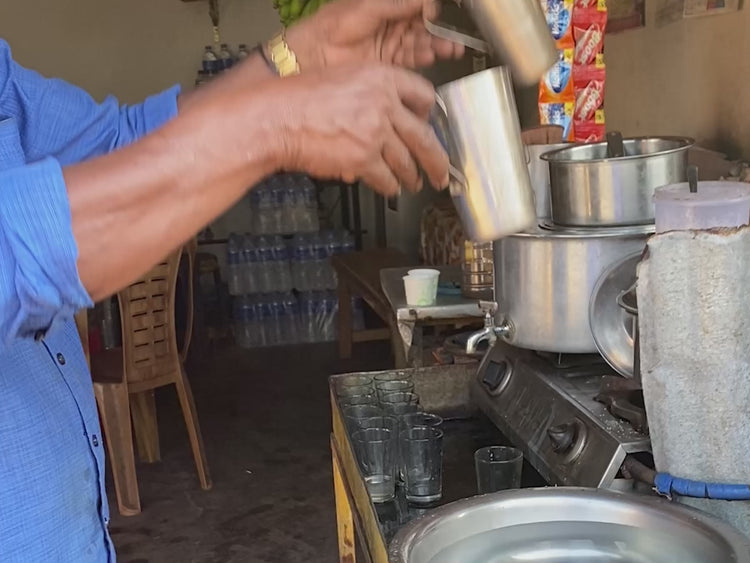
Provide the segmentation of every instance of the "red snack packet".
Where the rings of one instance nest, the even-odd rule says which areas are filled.
[[[591,81],[583,88],[577,90],[575,103],[574,118],[575,121],[588,121],[594,118],[594,113],[603,106],[604,94],[604,81]]]
[[[606,73],[606,69],[603,63],[603,57],[600,57],[600,64],[578,66],[574,66],[573,75],[575,95],[575,102],[574,121],[588,121],[593,119],[595,112],[602,107],[604,100],[604,94]]]
[[[575,142],[582,143],[587,143],[600,142],[604,140],[606,132],[604,110],[600,109],[594,113],[593,119],[578,121],[574,121],[573,129]]]
[[[573,33],[575,45],[574,63],[580,65],[593,64],[597,56],[603,52],[604,42],[604,36],[606,28],[607,18],[606,6],[601,10],[599,1],[595,6],[584,7],[577,5],[573,16]]]
[[[599,81],[604,82],[606,78],[606,68],[603,55],[598,55],[594,64],[586,65],[574,65],[573,70],[573,80],[575,89],[581,89],[593,81]]]

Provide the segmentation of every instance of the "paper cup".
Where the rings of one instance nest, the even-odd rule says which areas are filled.
[[[408,271],[408,275],[413,276],[418,276],[439,277],[439,270],[433,269],[412,269]]]
[[[439,274],[436,270],[434,275],[421,274],[409,275],[403,277],[407,304],[410,306],[429,306],[434,304],[436,300]]]

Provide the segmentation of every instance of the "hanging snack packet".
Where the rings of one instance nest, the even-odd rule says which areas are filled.
[[[552,103],[539,103],[540,124],[545,125],[556,125],[563,128],[563,140],[568,141],[574,141],[573,120],[574,102],[554,102]]]
[[[574,43],[573,30],[573,20],[574,0],[540,0],[542,9],[544,13],[548,26],[558,48],[563,49],[573,47]]]
[[[595,111],[603,107],[606,72],[606,68],[603,61],[603,55],[598,58],[597,64],[581,66],[574,66],[573,76],[575,95],[575,104],[574,121],[583,121],[593,119]]]
[[[597,56],[603,52],[604,46],[604,38],[607,21],[607,13],[606,4],[599,2],[593,3],[588,0],[577,0],[578,4],[575,7],[573,25],[573,33],[575,45],[574,63],[578,65],[594,64]]]
[[[593,118],[582,121],[574,121],[574,141],[578,143],[587,143],[600,142],[604,140],[606,132],[604,109],[598,109],[594,114]]]
[[[575,93],[573,75],[573,48],[563,49],[558,51],[559,56],[558,60],[542,79],[540,84],[539,93],[539,102],[571,102],[575,100]]]

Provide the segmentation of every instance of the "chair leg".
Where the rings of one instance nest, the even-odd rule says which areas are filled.
[[[145,392],[135,393],[130,395],[130,405],[132,416],[133,428],[135,432],[136,444],[140,461],[148,463],[154,463],[160,461],[160,447],[154,389]]]
[[[180,372],[175,381],[178,395],[186,425],[201,486],[202,489],[209,490],[212,486],[211,480],[197,414],[192,392],[184,367],[180,363]]]
[[[131,516],[139,514],[141,510],[135,464],[128,393],[126,383],[106,384],[94,383],[94,390],[100,413],[113,475],[119,511],[124,516]]]

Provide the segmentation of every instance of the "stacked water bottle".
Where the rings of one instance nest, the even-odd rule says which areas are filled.
[[[273,176],[251,190],[250,198],[253,232],[260,235],[268,235],[315,232],[319,230],[318,210],[315,186],[308,176],[297,174],[283,174]]]
[[[354,250],[353,236],[346,232],[325,231],[312,234],[299,234],[286,240],[280,236],[250,235],[231,235],[228,244],[228,267],[229,293],[235,297],[233,311],[237,344],[246,348],[301,342],[318,342],[336,340],[338,302],[335,290],[337,283],[330,261],[332,255]],[[362,301],[353,301],[353,316],[356,329],[364,327]]]
[[[201,64],[201,68],[198,73],[195,83],[198,86],[229,69],[237,63],[249,56],[249,52],[245,44],[240,44],[236,54],[232,52],[227,44],[221,43],[218,53],[213,47],[209,45],[204,48]]]

